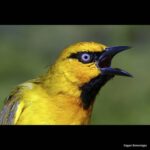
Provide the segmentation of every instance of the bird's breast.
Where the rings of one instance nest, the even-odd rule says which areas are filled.
[[[81,103],[82,102],[80,98],[76,97],[67,96],[62,94],[60,95],[58,94],[54,95],[50,95],[41,88],[37,87],[39,88],[37,88],[27,91],[24,96],[25,107],[17,123],[18,124],[44,124],[59,125],[64,124],[69,125],[67,124],[73,125],[78,124],[88,124],[90,120],[91,115],[92,107],[88,109],[84,109]]]

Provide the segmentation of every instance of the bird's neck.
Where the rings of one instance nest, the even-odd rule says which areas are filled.
[[[87,83],[83,84],[85,85],[79,85],[75,83],[77,82],[72,82],[65,74],[57,72],[57,70],[54,74],[53,70],[49,70],[49,72],[45,75],[45,79],[43,81],[44,84],[43,84],[49,95],[61,95],[73,98],[77,101],[77,104],[81,104],[84,109],[89,109],[91,105],[92,107],[96,96],[100,90],[107,82],[108,81],[114,77],[112,76],[100,76],[100,75],[92,79]]]
[[[68,79],[64,74],[60,74],[56,72],[55,73],[51,72],[48,72],[44,77],[43,81],[43,85],[47,91],[50,95],[62,94],[67,96],[76,97],[76,98],[80,97],[81,92],[77,85],[72,82],[69,80]]]
[[[64,120],[62,121],[63,118],[60,118],[60,116],[67,116],[65,117],[69,119],[65,119],[65,121],[70,121],[65,123],[76,124],[88,124],[90,120],[93,106],[92,104],[88,109],[84,109],[83,105],[83,101],[81,99],[81,90],[75,83],[71,82],[63,75],[55,74],[48,72],[44,77],[42,80],[42,85],[50,97],[55,100],[54,106],[55,105],[57,106],[55,107],[58,117],[57,121],[58,119],[60,122],[64,122]],[[59,111],[60,110],[62,111]]]

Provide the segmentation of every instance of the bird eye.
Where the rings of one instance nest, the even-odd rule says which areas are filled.
[[[81,62],[87,63],[91,62],[92,58],[90,54],[86,53],[84,53],[82,54],[80,60],[81,58]]]

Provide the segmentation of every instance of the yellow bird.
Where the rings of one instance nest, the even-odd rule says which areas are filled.
[[[63,50],[61,54],[53,65],[49,69],[46,73],[36,79],[30,80],[24,83],[19,85],[14,89],[6,100],[0,115],[0,124],[11,125],[41,125],[85,125],[90,123],[90,120],[94,101],[98,92],[105,83],[111,79],[116,75],[127,76],[131,77],[132,75],[125,71],[118,69],[111,68],[111,61],[114,55],[129,48],[128,46],[116,46],[108,47],[99,43],[93,42],[82,42],[71,45],[67,48]]]

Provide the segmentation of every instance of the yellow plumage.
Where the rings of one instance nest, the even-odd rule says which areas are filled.
[[[73,54],[88,52],[93,53],[100,53],[106,50],[106,46],[99,43],[91,42],[82,42],[70,46],[63,51],[52,67],[49,68],[48,72],[41,76],[35,79],[31,80],[19,85],[16,89],[14,89],[6,101],[0,116],[0,124],[15,124],[19,125],[24,124],[72,124],[70,125],[79,124],[89,124],[91,116],[93,106],[93,102],[90,103],[89,107],[85,108],[81,97],[82,91],[81,87],[90,81],[94,78],[101,74],[101,70],[97,66],[97,65],[94,61],[89,63],[83,63],[77,59],[72,58],[68,57]]]

